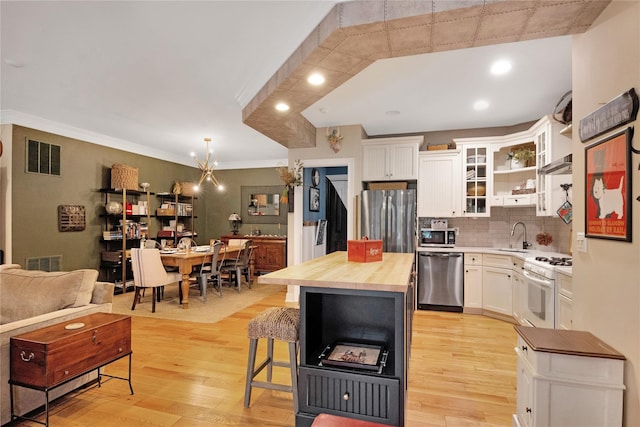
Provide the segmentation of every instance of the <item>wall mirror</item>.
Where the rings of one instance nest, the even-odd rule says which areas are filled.
[[[280,195],[276,193],[274,194],[250,194],[250,201],[248,207],[248,215],[257,216],[269,215],[272,216],[278,216],[279,214],[280,205],[279,201]]]
[[[241,186],[241,203],[242,209],[240,214],[244,223],[286,223],[287,217],[287,206],[280,203],[280,196],[284,186]]]

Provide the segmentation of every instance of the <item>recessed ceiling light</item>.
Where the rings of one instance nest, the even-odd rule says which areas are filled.
[[[324,76],[319,73],[313,73],[308,77],[307,81],[312,85],[319,85],[324,84],[325,80]]]
[[[474,110],[478,111],[482,111],[487,109],[489,106],[489,102],[485,100],[477,100],[473,105]]]
[[[388,116],[394,116],[402,114],[397,110],[389,110],[384,113]]]
[[[507,73],[511,70],[512,66],[511,62],[503,59],[504,60],[498,60],[493,63],[491,67],[491,73],[494,75],[503,75]]]
[[[283,103],[279,103],[274,107],[279,111],[288,111],[290,107],[287,104]]]

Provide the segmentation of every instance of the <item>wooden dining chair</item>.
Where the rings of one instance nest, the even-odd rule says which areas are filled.
[[[131,248],[131,260],[134,279],[135,292],[131,310],[135,309],[136,305],[141,299],[141,291],[147,288],[152,288],[153,293],[152,298],[152,312],[155,312],[155,305],[160,293],[160,287],[174,283],[178,283],[179,287],[182,279],[181,273],[175,272],[167,272],[164,267],[158,249],[151,249]]]

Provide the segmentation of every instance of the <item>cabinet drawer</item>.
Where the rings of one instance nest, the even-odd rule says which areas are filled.
[[[502,268],[512,269],[513,264],[511,260],[511,256],[506,255],[502,255],[488,254],[484,253],[483,256],[483,265],[488,266]]]
[[[399,425],[401,405],[399,379],[331,370],[325,368],[301,367],[299,379],[300,401],[300,411],[315,414],[323,412],[375,422],[382,422],[386,424]]]
[[[504,196],[503,201],[503,206],[526,206],[535,204],[535,195],[531,194],[521,194],[523,195],[518,195]]]
[[[464,254],[464,265],[482,265],[483,261],[483,254],[481,253],[476,253],[468,252]]]
[[[542,351],[535,351],[518,335],[518,342],[517,353],[520,358],[526,361],[537,377],[553,378],[556,382],[564,381],[597,384],[601,387],[619,388],[623,381],[624,360],[601,357],[586,357],[582,355],[561,354]]]

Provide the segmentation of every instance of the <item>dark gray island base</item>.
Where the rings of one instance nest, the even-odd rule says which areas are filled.
[[[296,415],[296,427],[310,427],[317,414],[324,413],[395,426],[404,426],[412,313],[413,255],[385,253],[381,262],[369,263],[347,262],[346,252],[338,252],[305,263],[262,276],[258,279],[266,283],[300,285],[300,330],[299,411]],[[349,351],[342,355],[345,348]]]

